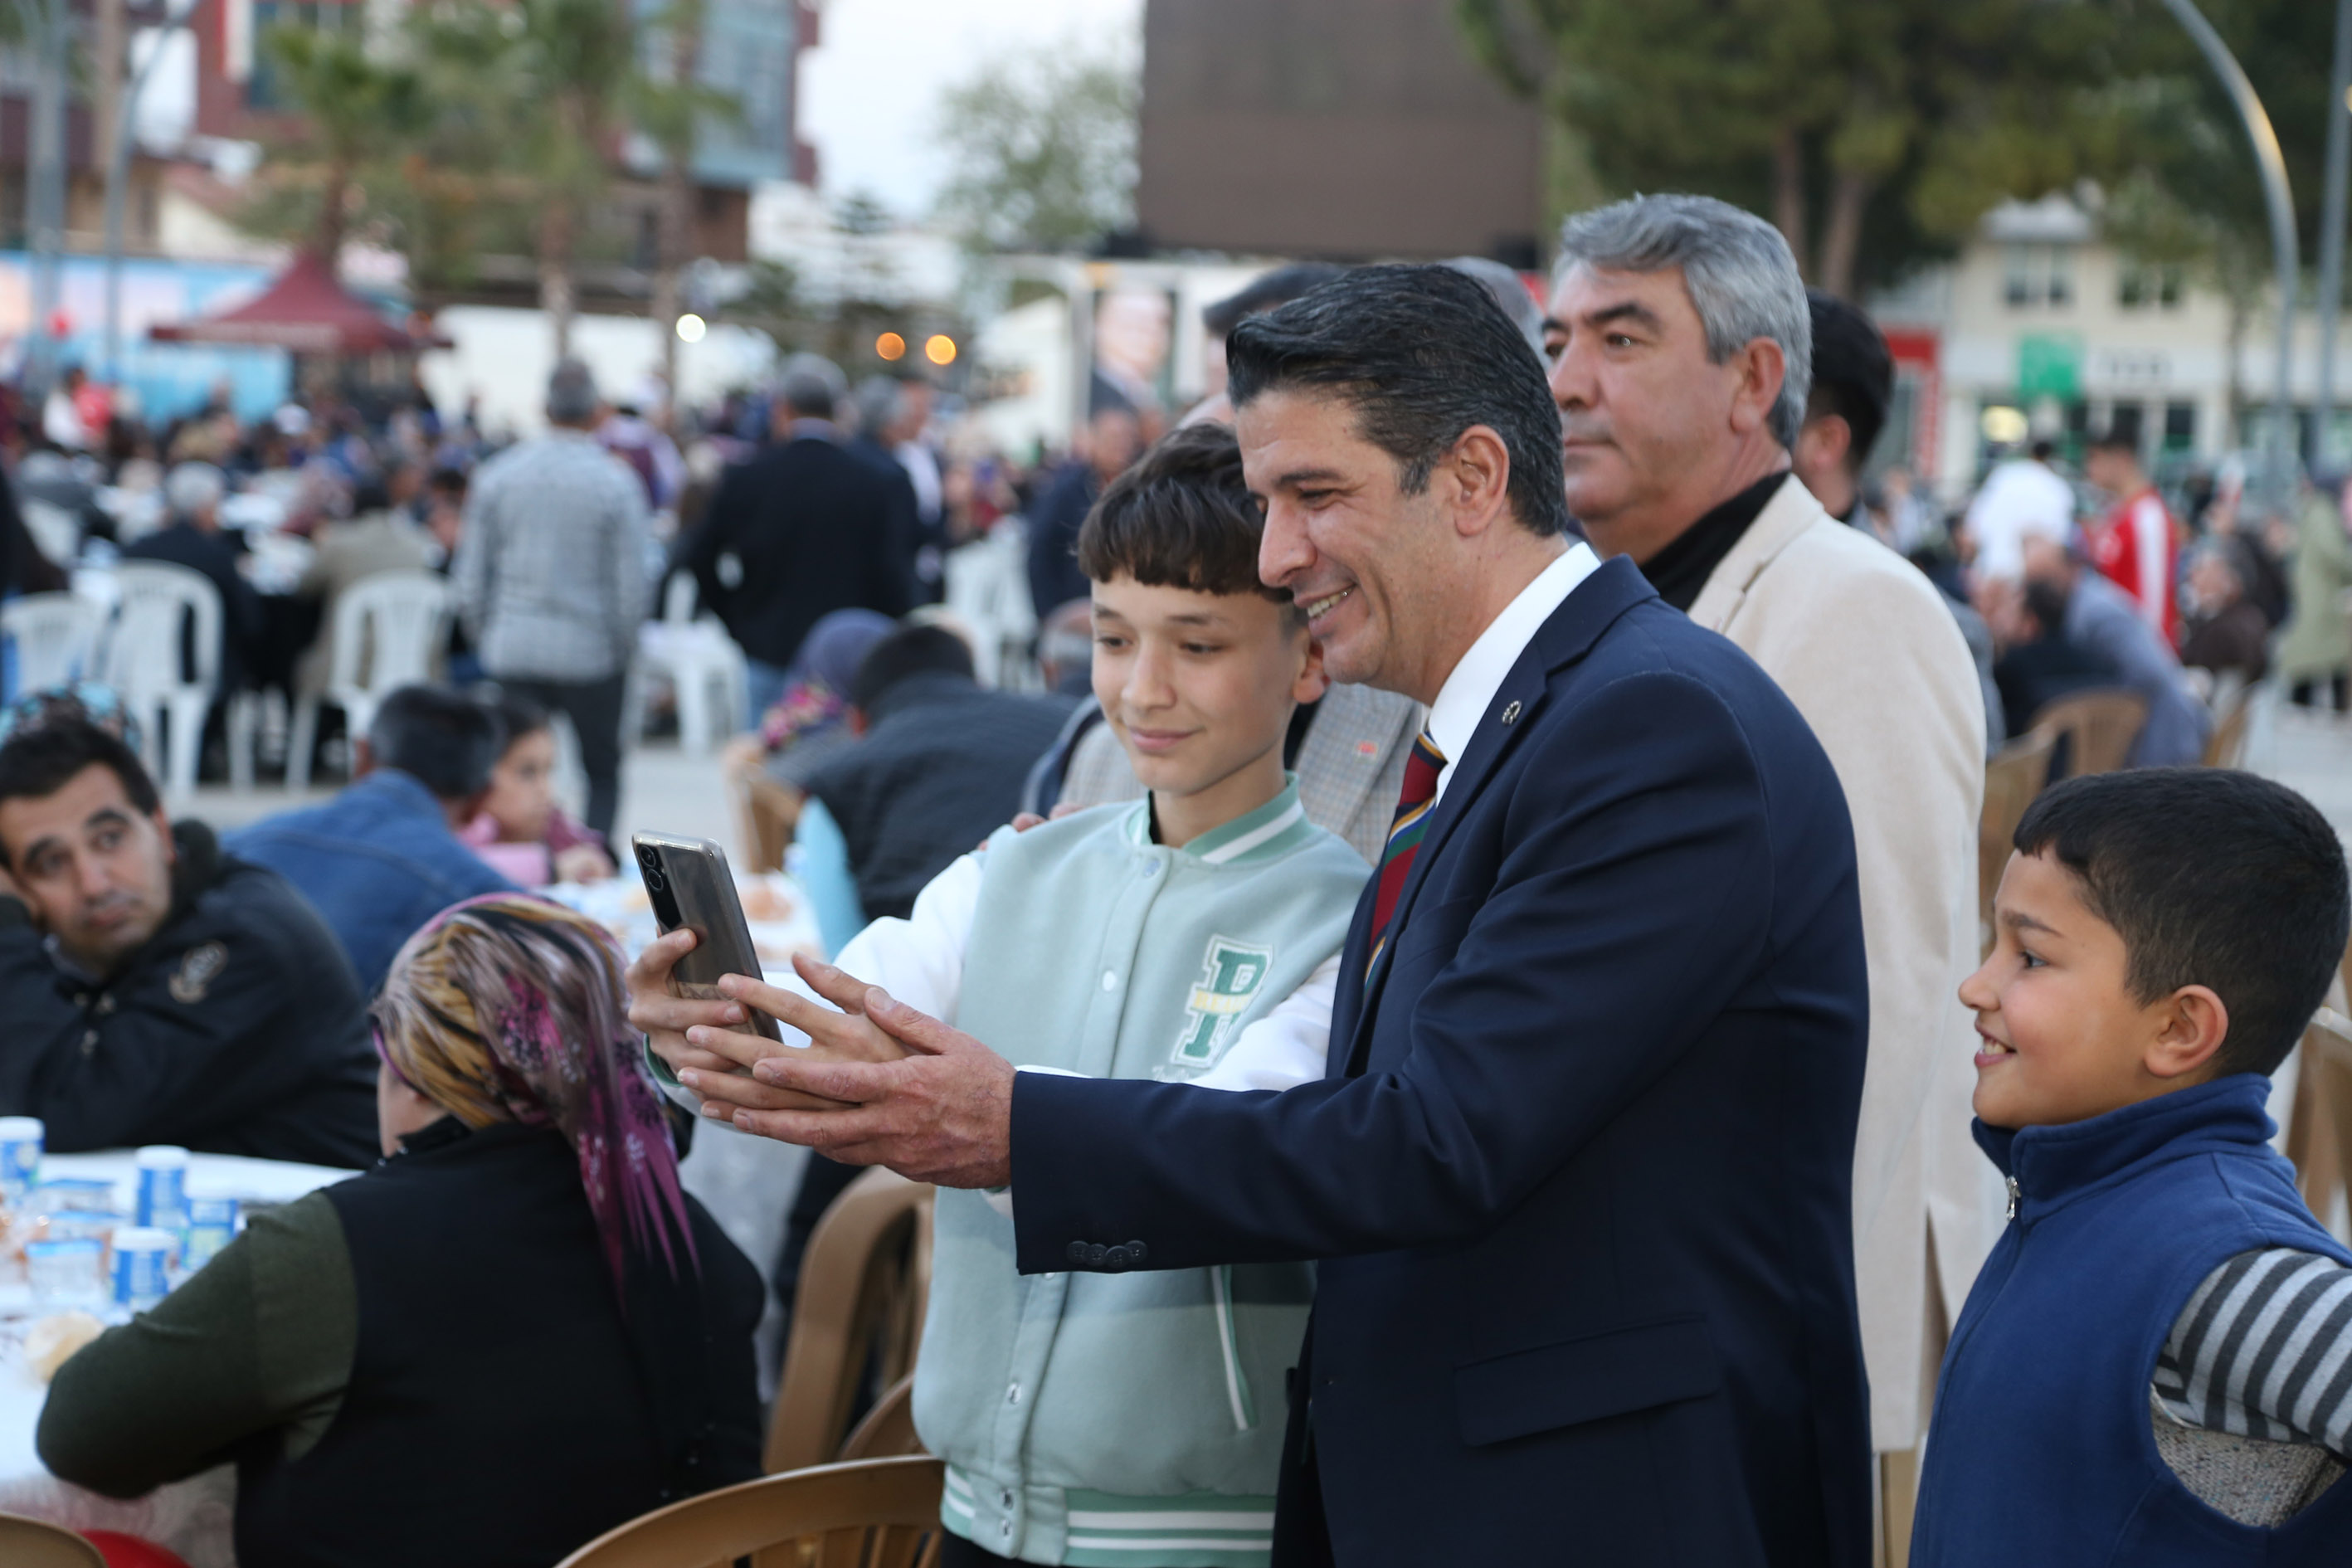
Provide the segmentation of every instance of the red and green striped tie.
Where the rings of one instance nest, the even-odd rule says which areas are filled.
[[[1436,794],[1437,781],[1448,761],[1425,729],[1416,741],[1405,769],[1398,805],[1377,876],[1377,889],[1365,977],[1366,984],[1383,950],[1391,920],[1415,858]]]

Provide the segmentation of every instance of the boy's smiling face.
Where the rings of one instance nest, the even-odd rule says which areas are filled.
[[[1271,768],[1272,787],[1229,816],[1253,809],[1280,787],[1280,751],[1295,705],[1318,698],[1327,685],[1319,655],[1291,609],[1257,593],[1222,594],[1143,584],[1123,574],[1093,584],[1093,689],[1108,721],[1129,755],[1139,779],[1159,797],[1192,797],[1229,785],[1243,794],[1257,793],[1264,781],[1244,784],[1231,782]]]
[[[2012,854],[1995,899],[1996,943],[1982,966],[1960,986],[1959,999],[1977,1014],[1975,1113],[1988,1124],[2006,1129],[2073,1123],[2205,1080],[2228,1028],[2227,1012],[2211,988],[2191,984],[2144,1004],[2128,985],[2128,954],[2121,934],[2089,908],[2077,875],[2048,855]]]

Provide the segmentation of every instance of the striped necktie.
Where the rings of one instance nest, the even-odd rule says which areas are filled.
[[[1438,778],[1448,762],[1425,729],[1416,741],[1405,770],[1398,805],[1377,877],[1377,888],[1365,977],[1367,984],[1384,947],[1391,920],[1415,858],[1436,794]]]

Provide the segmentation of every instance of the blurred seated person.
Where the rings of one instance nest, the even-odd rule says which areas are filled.
[[[488,866],[520,887],[535,887],[555,882],[588,882],[610,879],[616,869],[603,838],[571,817],[554,800],[555,739],[547,710],[526,697],[502,691],[488,700],[499,719],[503,748],[491,773],[491,784],[479,811],[458,836]]]
[[[806,776],[805,792],[838,826],[866,920],[908,916],[921,888],[1016,813],[1028,770],[1055,740],[1074,704],[1067,698],[989,690],[978,686],[971,649],[955,633],[940,625],[903,626],[873,647],[858,666],[850,686],[847,724],[856,742],[837,751]]]
[[[380,704],[365,736],[354,742],[352,782],[331,801],[268,817],[230,836],[229,847],[237,856],[278,871],[316,905],[341,943],[366,994],[375,992],[400,945],[436,912],[463,899],[513,889],[512,883],[479,858],[457,835],[480,813],[501,748],[497,716],[480,703],[448,688],[417,685],[396,689]]]
[[[364,997],[340,945],[317,912],[278,873],[226,855],[202,822],[172,823],[134,750],[111,725],[123,722],[110,691],[89,688],[31,697],[0,716],[0,1113],[40,1117],[53,1152],[167,1142],[209,1152],[356,1168],[375,1157]]]
[[[2009,734],[2023,735],[2042,708],[2084,690],[2115,689],[2122,684],[2120,672],[2111,660],[2069,641],[2063,634],[2067,595],[2054,584],[1998,579],[1985,585],[1982,595],[1999,654],[1992,669]]]
[[[1079,455],[1076,455],[1047,480],[1028,508],[1027,569],[1034,611],[1041,620],[1059,605],[1088,596],[1091,585],[1076,563],[1075,550],[1079,529],[1106,485],[1135,461],[1145,446],[1141,416],[1132,405],[1098,388]]]
[[[898,623],[876,611],[856,608],[830,611],[816,621],[787,669],[781,697],[759,718],[757,728],[731,741],[722,752],[722,766],[748,816],[757,868],[776,868],[799,831],[808,774],[855,739],[848,726],[848,689],[860,662],[875,645],[891,634]]]
[[[2186,634],[2180,660],[2186,668],[2206,670],[2216,678],[2233,671],[2246,685],[2260,681],[2267,672],[2269,624],[2260,608],[2248,598],[2238,555],[2221,541],[2207,541],[2193,552],[2188,576]]]
[[[223,471],[209,462],[182,462],[170,470],[164,488],[169,520],[165,526],[132,542],[122,551],[125,561],[159,561],[196,570],[214,584],[221,598],[219,693],[231,693],[242,688],[263,628],[263,612],[257,596],[239,570],[240,550],[223,533],[218,513],[228,490]],[[183,655],[190,672],[194,668],[194,649],[187,647]]]
[[[2028,596],[2043,628],[2054,627],[2068,645],[2115,670],[2118,685],[2141,696],[2147,703],[2147,717],[2126,757],[2128,767],[2185,765],[2200,762],[2211,722],[2210,713],[2189,688],[2176,652],[2140,614],[2138,606],[2123,590],[2100,574],[2084,570],[2081,560],[2054,540],[2028,538],[2022,547]]]
[[[58,1369],[41,1415],[37,1448],[53,1473],[105,1495],[131,1498],[235,1458],[236,1558],[247,1564],[551,1564],[612,1527],[673,1500],[758,1476],[760,1436],[751,1335],[763,1301],[756,1272],[679,1183],[669,1132],[624,1009],[621,953],[593,921],[542,900],[514,893],[472,900],[442,913],[404,945],[373,1013],[382,1060],[375,1090],[382,1162],[362,1174],[265,1214],[157,1307],[95,1340]]]
[[[310,535],[315,553],[297,586],[297,596],[320,604],[320,634],[297,662],[298,690],[323,690],[331,665],[333,613],[339,597],[361,579],[384,571],[431,571],[434,562],[433,538],[394,499],[388,483],[381,478],[362,479],[354,491],[353,514],[348,521],[323,521]]]

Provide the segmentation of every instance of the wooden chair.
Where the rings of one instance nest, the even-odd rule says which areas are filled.
[[[2215,721],[2202,760],[2205,766],[2234,769],[2242,767],[2258,686],[2241,683],[2226,693],[2218,693],[2213,708]]]
[[[841,1456],[856,1401],[871,1363],[878,1363],[880,1386],[887,1391],[910,1374],[919,1343],[929,1283],[933,1190],[877,1166],[857,1178],[830,1206],[812,1235],[803,1264],[763,1463],[771,1475],[831,1462]]]
[[[2117,689],[2084,691],[2046,705],[2036,717],[2031,733],[2067,736],[2069,743],[2065,776],[2074,777],[2119,770],[2147,716],[2147,702],[2137,693]]]
[[[942,1531],[938,1521],[945,1466],[934,1458],[910,1457],[820,1467],[764,1478],[667,1506],[617,1528],[565,1558],[557,1568],[723,1568],[747,1556],[755,1568],[932,1568],[940,1557]]]
[[[1990,947],[1993,898],[2009,858],[2014,832],[2027,807],[2046,784],[2056,734],[2037,730],[2003,746],[1988,763],[1979,826],[1979,901],[1980,932],[1985,947]]]
[[[2322,1007],[2303,1036],[2299,1075],[2289,1121],[2286,1154],[2296,1168],[2299,1186],[2307,1206],[2332,1231],[2339,1202],[2347,1196],[2347,1173],[2352,1173],[2352,1021],[2332,1008]]]
[[[96,1546],[78,1534],[56,1525],[12,1514],[0,1514],[0,1562],[11,1568],[107,1568],[105,1558]]]
[[[859,1422],[842,1445],[838,1457],[841,1462],[922,1454],[926,1451],[915,1428],[911,1402],[913,1376],[911,1372],[894,1384]]]

